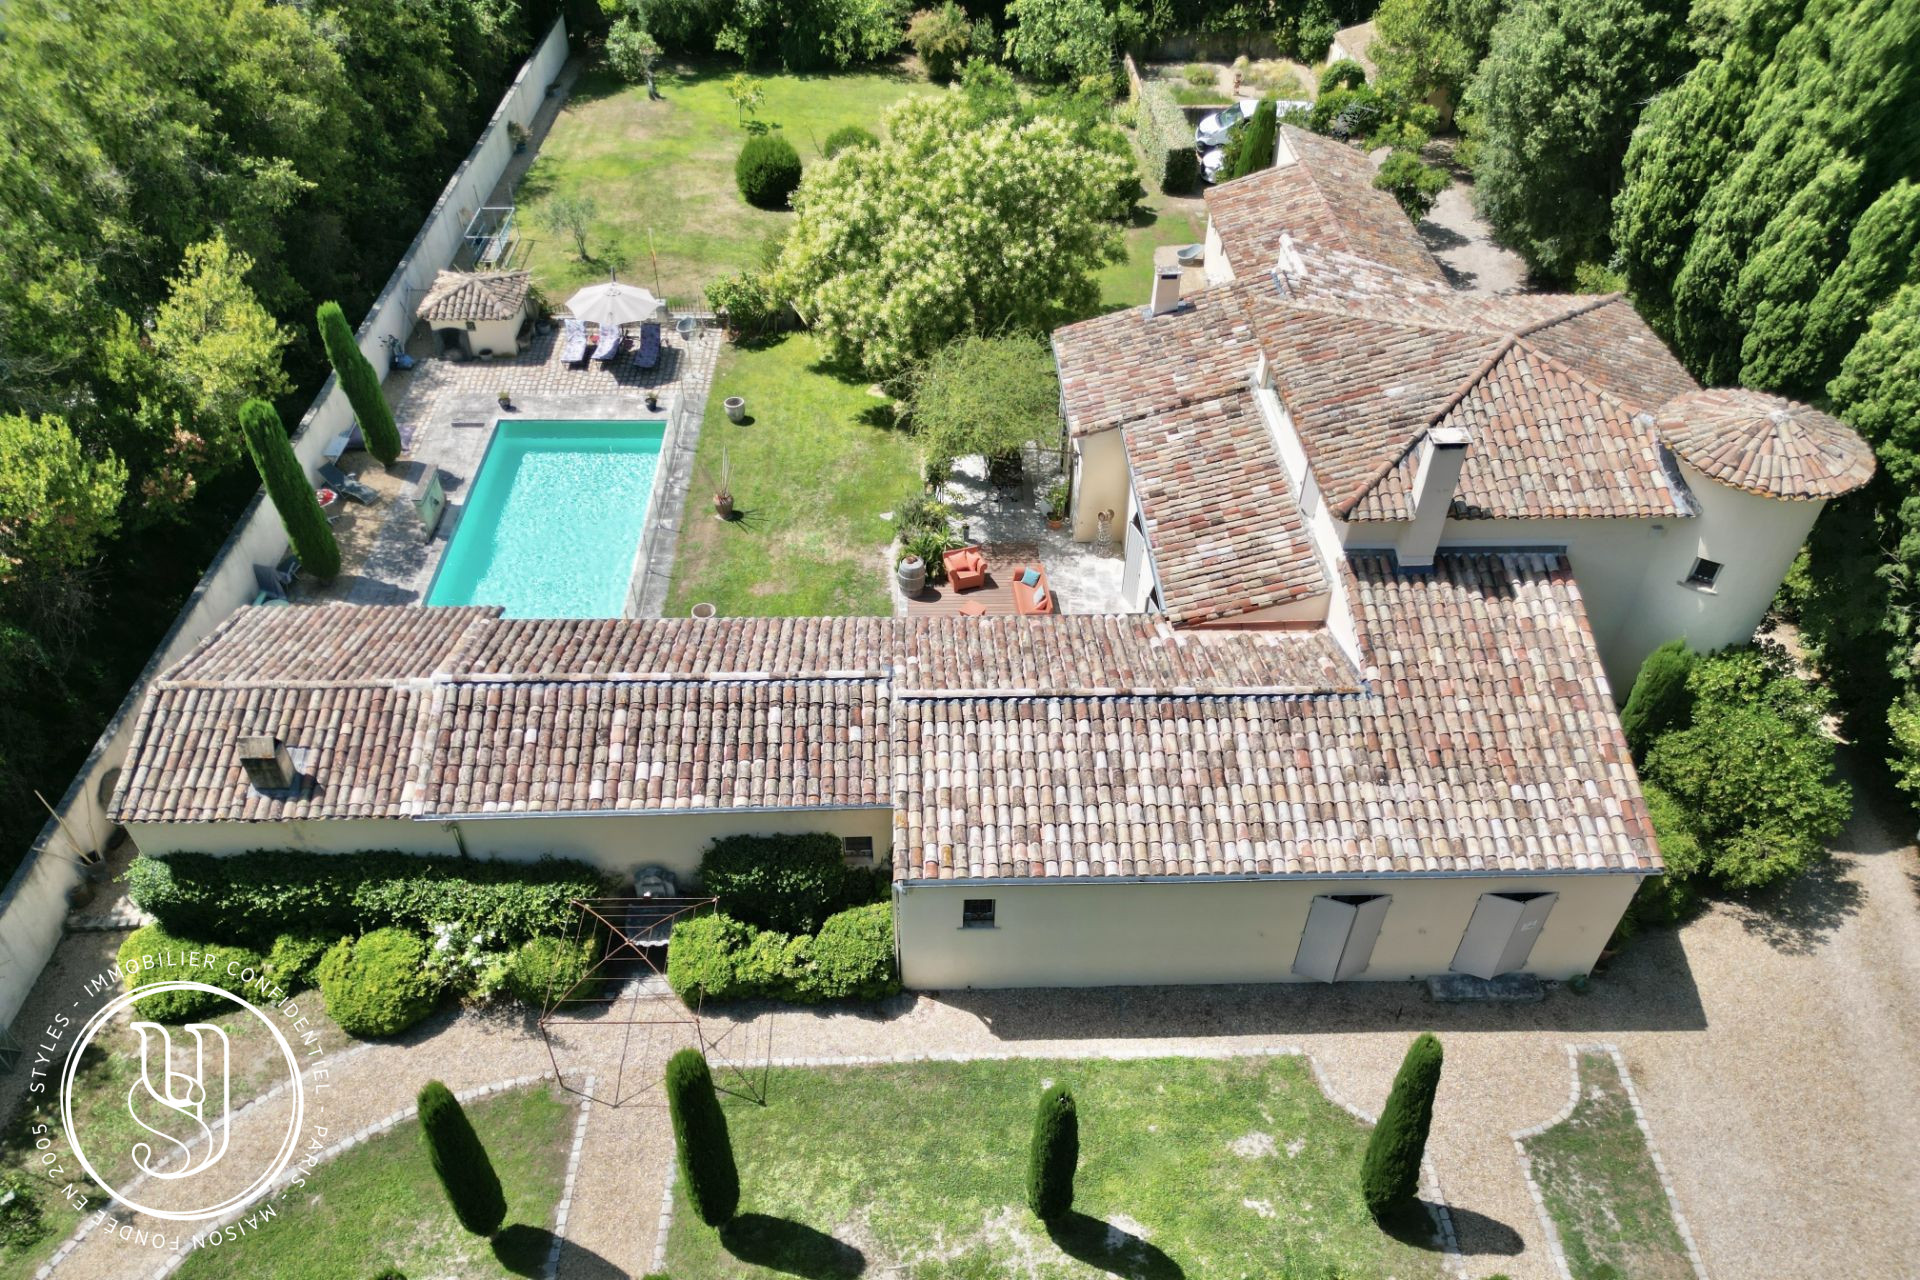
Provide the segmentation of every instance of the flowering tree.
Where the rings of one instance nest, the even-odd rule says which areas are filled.
[[[893,374],[965,332],[1037,331],[1093,307],[1099,295],[1092,271],[1122,257],[1119,227],[1101,217],[1128,161],[1076,141],[1068,125],[1054,118],[975,120],[961,96],[903,102],[888,114],[883,146],[851,149],[813,167],[792,199],[797,218],[776,270],[776,284],[814,330],[830,357],[881,376]]]

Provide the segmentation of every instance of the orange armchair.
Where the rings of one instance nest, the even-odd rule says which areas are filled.
[[[946,551],[943,559],[949,585],[954,591],[959,592],[986,586],[986,562],[983,553],[976,547],[969,546]]]

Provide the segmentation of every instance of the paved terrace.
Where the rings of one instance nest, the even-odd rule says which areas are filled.
[[[388,469],[361,450],[346,453],[340,465],[381,494],[378,504],[361,508],[342,498],[332,513],[343,556],[342,574],[330,585],[302,582],[297,599],[365,604],[421,604],[500,418],[498,393],[508,392],[516,415],[525,418],[638,419],[673,414],[679,422],[657,476],[654,529],[645,568],[628,604],[629,615],[657,617],[664,602],[693,456],[721,342],[720,330],[704,325],[689,336],[663,325],[661,359],[651,371],[637,368],[625,357],[611,366],[570,369],[557,359],[560,331],[534,338],[517,359],[458,362],[435,358],[420,360],[412,371],[392,371],[383,385],[406,444],[402,457]],[[433,540],[422,541],[423,526],[409,499],[431,468],[437,468],[449,505]],[[660,397],[662,411],[647,411],[644,396],[651,390]]]

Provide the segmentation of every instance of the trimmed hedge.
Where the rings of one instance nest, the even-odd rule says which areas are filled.
[[[858,125],[844,125],[831,132],[823,142],[823,155],[830,159],[844,150],[862,148],[878,148],[881,140],[871,131]]]
[[[1670,730],[1686,728],[1691,722],[1694,697],[1688,683],[1697,658],[1683,639],[1675,639],[1653,650],[1643,662],[1620,716],[1620,722],[1630,749],[1637,760],[1642,760],[1654,741]]]
[[[360,423],[366,450],[383,464],[390,464],[398,458],[402,448],[402,440],[383,392],[380,378],[360,349],[353,330],[337,302],[329,301],[318,306],[316,317],[321,338],[341,389],[346,395]]]
[[[1361,89],[1367,86],[1366,74],[1360,64],[1350,59],[1342,59],[1329,64],[1322,72],[1318,81],[1318,93],[1323,94],[1342,89]]]
[[[434,924],[459,922],[473,928],[492,928],[508,943],[571,930],[575,917],[572,900],[602,895],[609,881],[600,871],[582,862],[550,858],[531,863],[385,852],[321,854],[268,850],[225,857],[186,853],[136,858],[127,875],[130,898],[176,932],[238,938],[267,944],[281,931],[307,930],[339,936],[394,925],[425,932]]]
[[[327,582],[339,575],[342,557],[334,534],[321,507],[314,487],[295,454],[285,428],[273,406],[262,400],[250,399],[239,408],[238,419],[244,443],[302,567]]]
[[[1143,82],[1138,99],[1138,134],[1146,175],[1164,194],[1190,195],[1201,177],[1194,140],[1194,132],[1169,89],[1160,82]]]
[[[682,1049],[667,1063],[665,1083],[679,1164],[689,1201],[703,1222],[712,1227],[723,1227],[736,1216],[739,1198],[739,1180],[725,1117],[715,1094],[708,1063],[699,1050]]]
[[[763,209],[780,210],[787,208],[790,196],[800,183],[802,168],[800,158],[791,143],[777,133],[755,135],[747,141],[736,162],[736,178],[739,189],[748,203]]]
[[[179,980],[197,981],[231,991],[243,999],[266,1003],[265,993],[248,989],[248,982],[265,974],[267,965],[260,953],[238,945],[206,941],[170,932],[163,924],[155,923],[136,930],[123,941],[117,952],[117,966],[130,992],[157,983]],[[182,989],[136,1000],[134,1008],[139,1017],[160,1022],[180,1023],[217,1014],[233,1007],[214,994]]]
[[[477,1236],[492,1237],[502,1226],[507,1208],[502,1186],[484,1147],[456,1097],[442,1082],[430,1080],[418,1094],[418,1117],[432,1165],[463,1228]]]
[[[507,970],[506,985],[515,998],[536,1008],[543,1008],[548,998],[561,999],[586,976],[593,963],[594,942],[592,938],[569,939],[551,936],[531,938],[515,952]]]
[[[841,839],[828,834],[789,834],[770,836],[733,836],[716,839],[703,855],[698,878],[707,893],[720,899],[720,909],[730,916],[763,929],[812,935],[832,913],[877,900],[883,893],[881,877],[871,870],[847,868]]]
[[[306,930],[293,930],[279,934],[274,940],[266,958],[266,970],[275,981],[290,991],[315,985],[317,965],[333,944],[339,940],[338,936]]]
[[[383,928],[356,939],[343,938],[328,951],[318,966],[319,983],[329,1016],[348,1033],[365,1039],[399,1035],[432,1012],[439,991],[425,970],[429,946],[420,938],[399,928]]]
[[[901,990],[894,966],[891,904],[883,902],[856,908],[828,918],[818,936],[792,935],[762,929],[718,913],[676,923],[669,948],[667,978],[676,993],[687,1003],[771,999],[807,1004],[840,999],[879,1000]]]
[[[1388,1099],[1368,1143],[1361,1170],[1362,1196],[1375,1219],[1383,1219],[1411,1204],[1417,1195],[1422,1160],[1443,1063],[1443,1050],[1438,1039],[1425,1032],[1412,1043],[1395,1078]]]
[[[1029,1207],[1043,1222],[1052,1222],[1066,1215],[1072,1208],[1075,1175],[1079,1150],[1076,1102],[1064,1085],[1055,1084],[1043,1094],[1037,1109],[1030,1150],[1027,1193]]]

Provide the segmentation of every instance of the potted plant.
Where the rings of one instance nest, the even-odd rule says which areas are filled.
[[[1051,487],[1047,493],[1047,524],[1049,529],[1058,530],[1063,526],[1069,498],[1069,486],[1063,479]]]
[[[727,450],[723,448],[719,477],[714,488],[713,501],[716,517],[725,520],[731,520],[733,512],[733,496],[730,490],[730,458]]]
[[[497,397],[500,408],[504,411],[511,410],[512,406],[510,392],[504,389],[498,391]]]
[[[509,121],[507,129],[515,154],[524,153],[527,148],[529,139],[529,132],[525,126],[516,121]]]
[[[649,411],[658,411],[659,407],[659,402],[657,393],[652,390],[648,390],[645,394],[645,402],[646,406]]]

